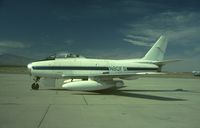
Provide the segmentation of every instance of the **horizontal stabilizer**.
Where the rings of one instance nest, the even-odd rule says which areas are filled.
[[[152,62],[155,64],[159,66],[162,66],[167,64],[170,63],[181,61],[182,61],[184,60],[176,59],[174,60],[167,60]]]

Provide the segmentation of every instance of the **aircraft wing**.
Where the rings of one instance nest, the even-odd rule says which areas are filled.
[[[77,73],[76,76],[70,75],[72,76],[70,76],[63,74],[62,77],[65,78],[86,78],[90,77],[101,78],[109,78],[107,79],[116,78],[120,78],[125,79],[142,77],[150,75],[152,76],[153,75],[162,75],[167,73],[159,72],[135,72],[127,73],[111,72],[104,72],[106,73],[98,74],[89,74],[85,75],[87,74],[77,76]]]

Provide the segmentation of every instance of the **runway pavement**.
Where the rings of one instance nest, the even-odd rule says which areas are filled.
[[[91,92],[71,91],[61,90],[57,84],[57,89],[50,89],[43,87],[37,91],[31,90],[30,87],[32,81],[28,75],[22,74],[0,74],[0,128],[81,128],[134,128],[181,128],[199,128],[200,124],[200,79],[190,79],[168,78],[142,78],[137,80],[125,81],[126,88],[118,90],[98,92]]]

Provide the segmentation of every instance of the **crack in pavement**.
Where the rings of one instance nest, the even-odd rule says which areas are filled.
[[[40,128],[41,125],[48,112],[51,105],[52,104],[49,104],[43,116],[42,117],[42,118],[39,123],[37,127],[38,128]]]
[[[85,97],[83,96],[85,95],[82,95],[84,102],[85,100],[86,105],[88,105],[88,103]]]

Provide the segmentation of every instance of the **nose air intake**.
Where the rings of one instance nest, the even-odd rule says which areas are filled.
[[[29,63],[27,66],[29,73],[31,73],[32,67],[32,63]]]

